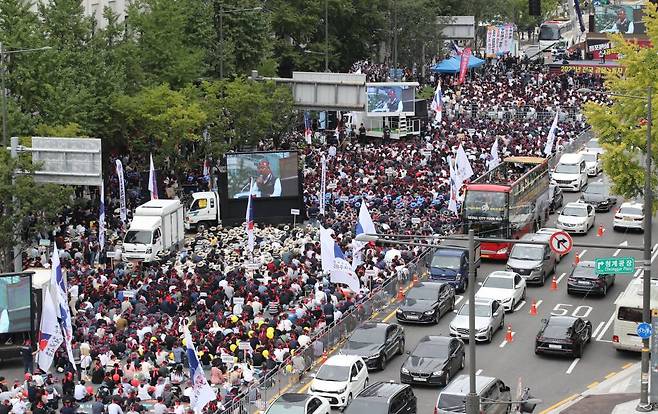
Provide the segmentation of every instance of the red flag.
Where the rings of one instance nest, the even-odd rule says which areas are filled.
[[[460,65],[459,84],[465,83],[464,82],[471,54],[471,48],[464,48],[461,57]]]

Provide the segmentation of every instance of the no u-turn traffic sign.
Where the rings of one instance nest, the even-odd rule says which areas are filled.
[[[549,240],[549,245],[552,251],[557,254],[562,255],[566,254],[571,251],[573,245],[573,241],[571,237],[568,233],[561,231],[552,234]]]

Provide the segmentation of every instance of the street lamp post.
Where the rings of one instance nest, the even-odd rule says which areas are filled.
[[[325,0],[325,72],[329,72],[329,50],[328,19],[328,0]]]
[[[8,114],[7,101],[6,78],[6,74],[7,70],[6,65],[6,55],[14,54],[48,50],[53,49],[50,47],[32,48],[26,49],[6,50],[3,43],[0,41],[0,73],[2,93],[1,102],[2,100],[2,121],[3,125],[2,129],[3,145],[6,149],[8,142]]]
[[[262,10],[262,7],[247,8],[237,9],[231,9],[225,10],[223,4],[220,4],[219,17],[220,43],[219,41],[220,55],[220,79],[224,79],[224,50],[223,45],[224,41],[223,26],[223,15],[226,14],[243,12],[252,11],[258,11]]]
[[[652,205],[652,191],[651,178],[652,156],[652,139],[651,135],[652,123],[652,100],[653,86],[647,87],[647,96],[642,96],[611,93],[584,88],[577,90],[582,93],[594,93],[604,95],[622,97],[647,101],[647,122],[646,145],[644,190],[644,221],[643,226],[644,230],[643,251],[643,322],[651,324],[651,266],[652,244],[652,218],[653,214]],[[637,407],[637,411],[647,412],[652,410],[652,405],[649,401],[650,338],[644,338],[641,356],[641,386],[640,401]]]

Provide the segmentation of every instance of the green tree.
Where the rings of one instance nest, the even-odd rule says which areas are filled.
[[[611,178],[613,192],[621,195],[628,199],[643,196],[644,179],[646,172],[642,161],[646,153],[647,113],[646,100],[621,97],[612,97],[612,105],[608,106],[589,102],[585,107],[585,114],[587,119],[606,151],[603,156],[604,171]],[[605,81],[607,90],[614,94],[631,95],[642,97],[647,96],[648,87],[653,87],[654,103],[658,84],[658,15],[655,4],[647,3],[644,12],[644,18],[647,34],[651,42],[652,47],[640,47],[632,43],[627,43],[621,35],[611,35],[611,41],[614,46],[612,53],[620,53],[619,64],[625,69],[623,74],[607,75]],[[655,165],[658,152],[657,127],[652,128],[652,159],[654,169],[651,173],[654,186],[658,180],[655,174]],[[654,120],[657,112],[655,104],[652,111]]]
[[[0,218],[0,261],[5,272],[12,270],[13,255],[12,250],[15,245],[21,247],[33,242],[39,233],[46,233],[53,230],[53,223],[61,212],[64,206],[68,204],[71,194],[70,189],[57,185],[35,183],[29,172],[35,171],[29,157],[14,159],[10,159],[8,151],[0,151],[0,209],[1,213]],[[28,173],[17,175],[14,182],[12,178],[17,169]]]

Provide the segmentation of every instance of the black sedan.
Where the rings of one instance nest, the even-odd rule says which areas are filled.
[[[605,296],[609,288],[613,286],[615,282],[615,274],[605,274],[597,275],[595,269],[595,261],[582,261],[573,267],[567,281],[567,294],[582,293],[586,294],[593,293]]]
[[[452,377],[454,375],[464,368],[465,362],[465,347],[463,342],[456,338],[441,336],[425,336],[420,341],[415,348],[409,355],[403,364],[400,371],[400,380],[402,383],[419,384],[432,384],[447,385]]]
[[[558,186],[550,183],[549,188],[549,197],[550,203],[549,208],[551,213],[555,212],[559,208],[563,206],[563,194],[562,189]]]
[[[438,323],[441,317],[454,309],[455,299],[455,290],[450,284],[437,282],[423,282],[408,291],[404,300],[396,312],[396,317],[399,322],[428,323]]]
[[[593,206],[596,211],[608,212],[617,202],[617,197],[610,193],[610,186],[604,182],[594,182],[589,184],[582,193],[580,200]]]
[[[400,355],[404,353],[405,345],[405,337],[403,328],[397,324],[393,324],[368,322],[363,324],[353,332],[343,347],[342,353],[349,355],[357,355],[362,357],[366,363],[368,369],[377,369],[384,370],[388,360],[392,358],[396,355]]]
[[[582,356],[584,347],[591,340],[592,330],[592,326],[591,322],[582,318],[567,316],[556,316],[552,315],[547,319],[542,319],[542,326],[536,337],[535,350],[535,354],[546,353],[550,353],[568,355],[578,358]]]

